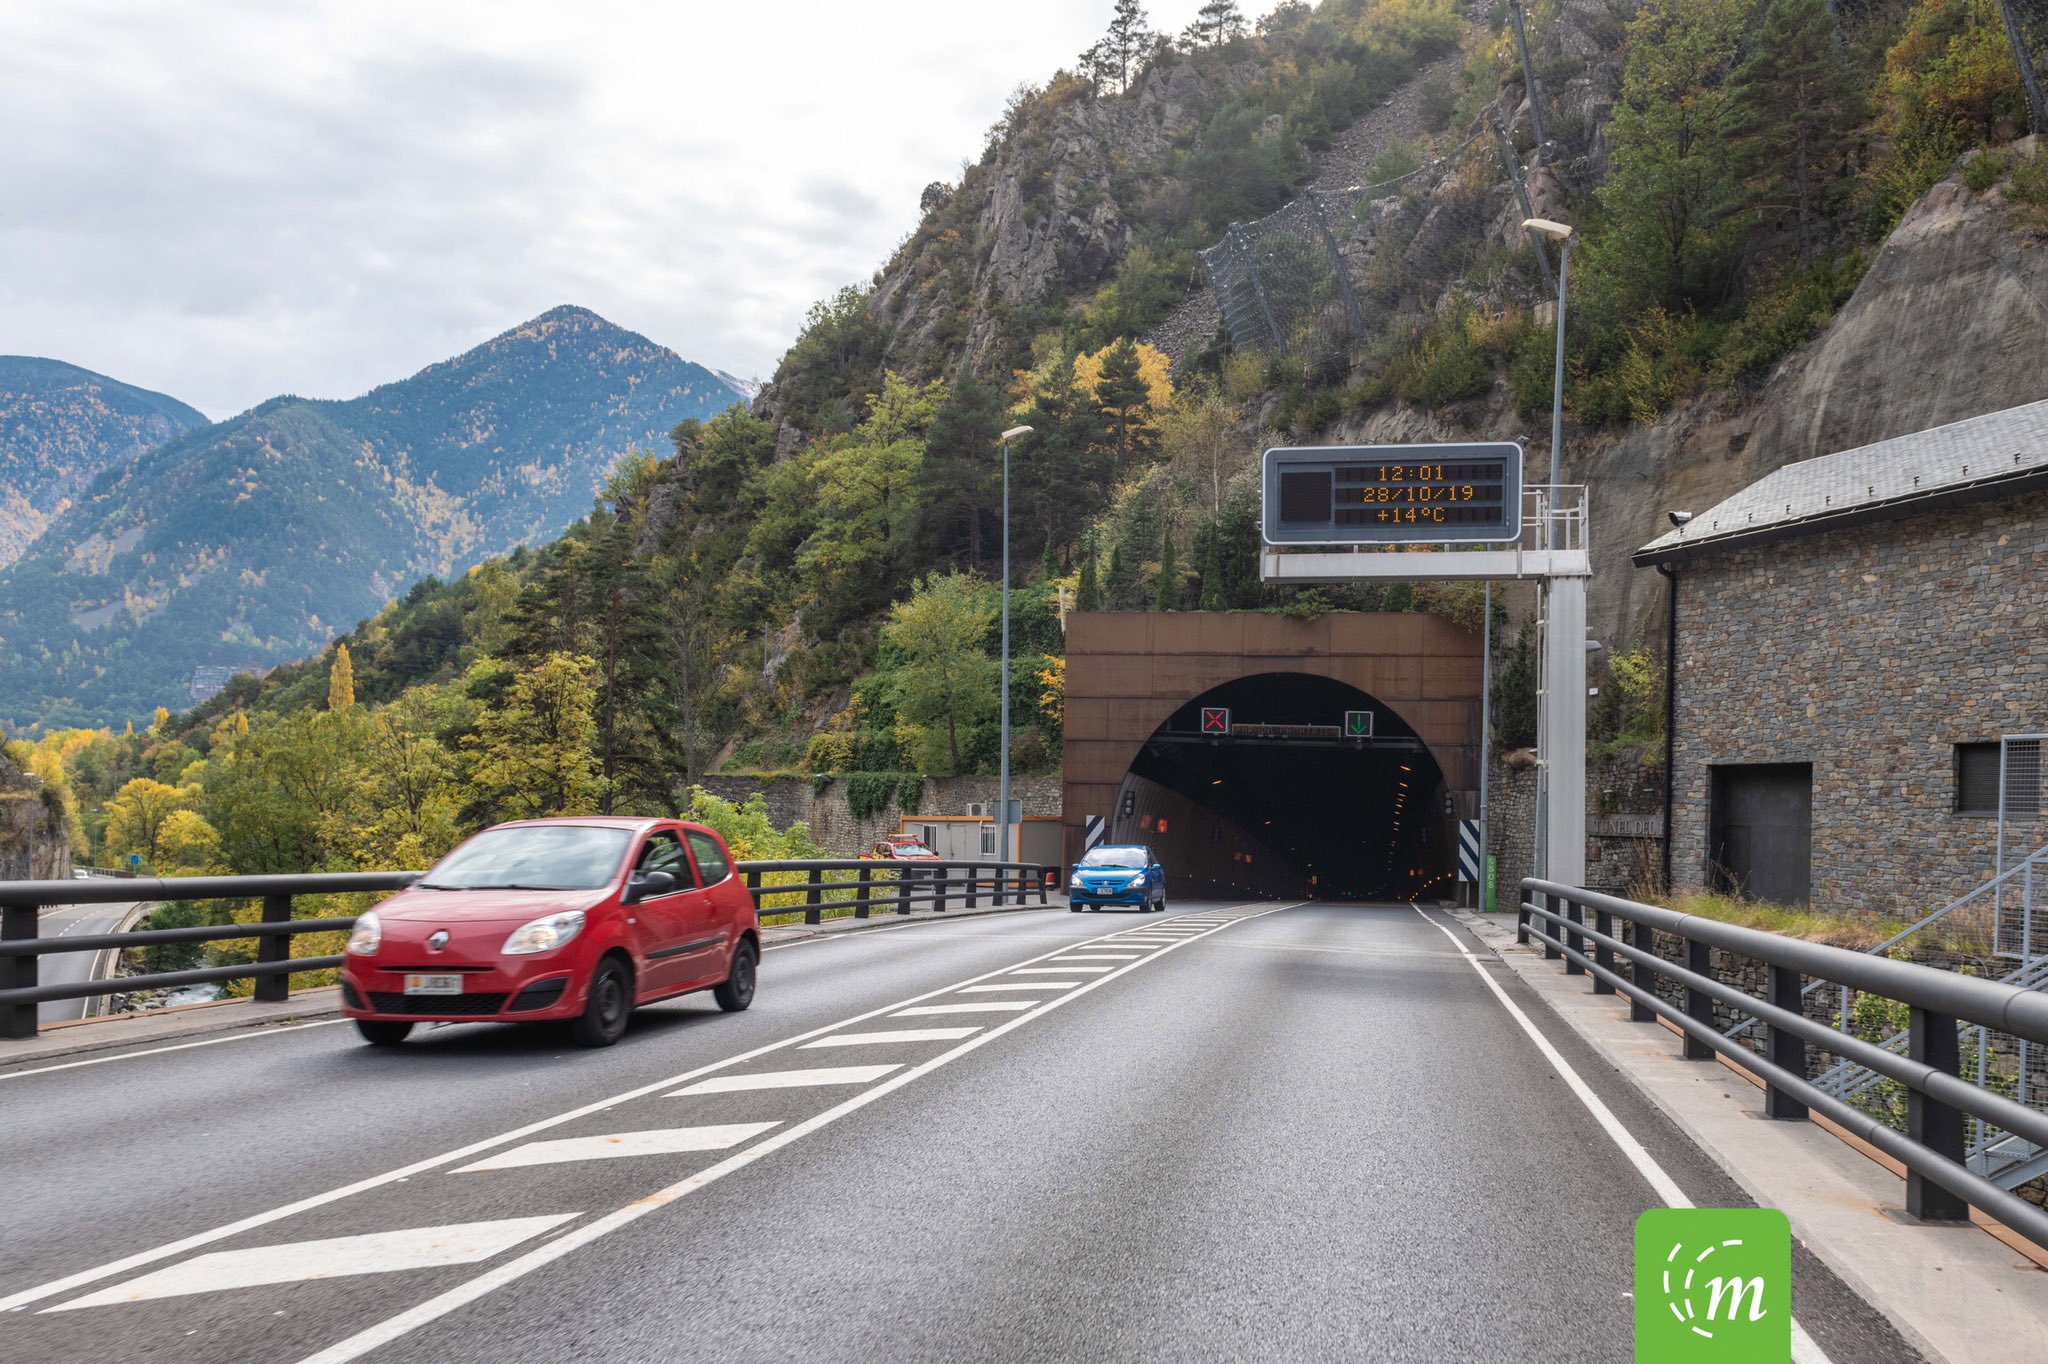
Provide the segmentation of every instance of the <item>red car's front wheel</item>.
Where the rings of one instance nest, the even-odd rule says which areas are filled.
[[[633,1006],[633,984],[629,969],[615,957],[606,957],[598,964],[589,986],[584,1013],[571,1022],[572,1035],[579,1045],[592,1048],[609,1047],[623,1035]]]

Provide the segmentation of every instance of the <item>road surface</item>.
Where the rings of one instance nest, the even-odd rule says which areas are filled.
[[[39,918],[39,937],[87,936],[117,931],[123,918],[136,907],[134,902],[59,907],[45,911]],[[111,975],[113,952],[68,952],[43,955],[39,962],[39,983],[44,985],[87,981]],[[98,1001],[87,999],[46,1000],[37,1007],[40,1025],[84,1018],[87,1008]]]
[[[770,950],[752,1011],[722,1016],[703,997],[646,1009],[617,1048],[580,1053],[556,1035],[483,1024],[434,1028],[392,1052],[363,1047],[346,1024],[323,1024],[0,1077],[0,1142],[10,1177],[0,1208],[0,1358],[181,1361],[782,1361],[1153,1360],[1628,1361],[1632,1221],[1659,1198],[1587,1104],[1597,1098],[1694,1202],[1742,1206],[1741,1194],[1449,919],[1410,906],[1176,904],[1169,915],[1025,913],[841,935]],[[1835,1364],[1893,1364],[1919,1357],[1801,1249],[1794,1268],[1797,1317]],[[1590,1088],[1583,1096],[1545,1060],[1505,997]]]

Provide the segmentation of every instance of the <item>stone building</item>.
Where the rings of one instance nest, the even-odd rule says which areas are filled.
[[[1759,899],[1810,903],[1826,910],[1914,918],[1952,901],[1990,876],[1997,842],[2000,739],[2048,732],[2048,402],[2039,402],[1783,467],[1637,551],[1633,561],[1666,574],[1677,625],[1670,818],[1672,880],[1677,887],[1737,888]],[[2022,782],[2018,763],[2008,778],[2007,851],[2031,852],[2048,840],[2039,773]]]

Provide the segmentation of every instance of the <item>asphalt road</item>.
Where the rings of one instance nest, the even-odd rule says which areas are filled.
[[[433,1028],[393,1053],[364,1048],[344,1024],[0,1078],[0,1359],[198,1361],[920,1360],[1149,1360],[1628,1361],[1632,1222],[1658,1198],[1481,978],[1489,973],[1693,1201],[1742,1206],[1744,1198],[1498,965],[1475,969],[1441,927],[1410,907],[1176,904],[1169,916],[1018,914],[831,937],[770,952],[754,1010],[726,1017],[701,998],[643,1010],[619,1047],[580,1053],[552,1035],[481,1024]],[[1836,1364],[1889,1364],[1918,1357],[1802,1249],[1795,1258],[1795,1313]]]
[[[124,916],[135,907],[133,902],[59,907],[47,911],[39,917],[39,937],[87,936],[117,931]],[[43,985],[82,982],[102,977],[111,971],[110,952],[68,952],[43,955],[38,963],[38,982]],[[45,1001],[37,1006],[40,1025],[81,1019],[94,1001],[83,999]]]

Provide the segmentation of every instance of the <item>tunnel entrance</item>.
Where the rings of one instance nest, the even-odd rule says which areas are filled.
[[[1448,788],[1430,749],[1395,712],[1351,685],[1312,673],[1272,673],[1237,679],[1204,693],[1177,709],[1144,743],[1124,780],[1106,834],[1109,841],[1151,843],[1168,871],[1170,886],[1177,895],[1307,899],[1406,900],[1446,893],[1454,870],[1455,834],[1446,811]],[[1370,738],[1347,735],[1346,714],[1371,712]],[[1228,710],[1229,733],[1218,733],[1218,710]]]
[[[1341,896],[1454,897],[1456,821],[1477,816],[1483,667],[1481,632],[1430,613],[1333,613],[1301,618],[1270,612],[1070,613],[1064,620],[1067,647],[1062,803],[1064,861],[1105,838],[1156,842],[1166,859],[1170,893],[1335,899]],[[1365,742],[1336,732],[1351,709],[1372,713],[1372,736]],[[1203,735],[1200,720],[1204,707],[1229,707],[1233,733]]]

